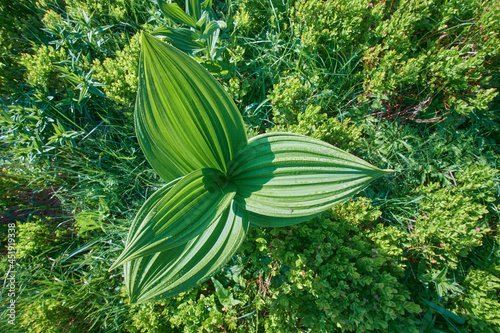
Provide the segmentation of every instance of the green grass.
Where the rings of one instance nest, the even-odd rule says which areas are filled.
[[[161,18],[154,3],[123,0],[93,1],[24,1],[16,7],[3,0],[0,7],[7,26],[0,35],[0,204],[2,211],[1,238],[7,240],[7,222],[16,222],[18,257],[16,263],[16,327],[8,325],[6,307],[9,300],[6,288],[1,288],[0,329],[10,332],[227,332],[314,332],[397,331],[428,332],[497,332],[500,328],[499,293],[500,259],[498,229],[500,196],[498,116],[498,36],[493,28],[500,16],[493,2],[434,0],[428,9],[415,2],[375,3],[371,8],[368,1],[275,1],[243,0],[232,3],[230,16],[225,2],[214,2],[215,13],[229,25],[221,35],[220,46],[227,49],[218,60],[225,70],[214,73],[234,98],[251,134],[273,130],[287,130],[318,137],[349,151],[382,168],[395,169],[395,173],[375,182],[352,200],[311,221],[290,228],[252,229],[242,249],[213,280],[179,296],[152,304],[129,306],[124,292],[121,270],[107,271],[122,250],[129,225],[143,202],[163,184],[146,161],[135,137],[132,117],[138,52],[137,32],[172,23]],[[9,274],[7,257],[3,254],[0,264],[3,279]],[[340,8],[342,15],[332,16]]]

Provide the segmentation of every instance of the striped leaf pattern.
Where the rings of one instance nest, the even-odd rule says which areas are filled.
[[[230,179],[236,183],[238,190],[235,199],[240,206],[251,212],[268,216],[288,218],[315,215],[337,203],[345,200],[358,191],[364,188],[373,180],[391,172],[381,170],[354,156],[324,142],[308,137],[296,134],[284,133],[270,133],[252,138],[246,147],[240,151],[231,164],[229,172]]]
[[[233,204],[222,214],[218,220],[197,237],[182,245],[171,249],[130,261],[124,265],[126,285],[131,302],[139,302],[170,297],[188,290],[205,281],[228,262],[243,242],[249,225],[247,213]]]
[[[214,168],[225,172],[228,164],[234,156],[247,142],[243,121],[234,103],[212,75],[194,60],[174,48],[147,34],[143,34],[139,71],[139,82],[135,116],[139,142],[148,160],[154,166],[163,161],[159,175],[167,181],[173,180],[171,174],[176,174],[176,178],[202,168]],[[174,170],[166,173],[164,169]]]
[[[217,220],[230,204],[235,194],[236,186],[232,183],[228,182],[223,173],[215,169],[200,169],[189,174],[181,179],[173,187],[167,186],[159,190],[158,195],[154,195],[142,206],[132,227],[124,250],[112,268],[130,260],[182,245],[202,232]]]
[[[125,282],[131,302],[144,302],[173,296],[198,285],[213,275],[226,264],[242,244],[249,225],[260,227],[275,227],[291,225],[308,220],[366,187],[374,179],[388,174],[391,170],[381,170],[358,158],[321,141],[300,135],[288,133],[269,133],[247,140],[242,118],[232,101],[215,79],[198,63],[182,52],[144,33],[139,69],[139,86],[136,104],[135,123],[138,140],[150,164],[168,184],[153,194],[142,206],[131,226],[124,250],[110,269],[124,264]],[[187,20],[175,6],[168,6],[162,1],[162,10],[178,21]],[[188,0],[191,15],[197,16],[199,0]]]

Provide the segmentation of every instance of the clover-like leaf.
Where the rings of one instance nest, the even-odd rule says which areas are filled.
[[[179,246],[200,234],[220,217],[230,204],[235,194],[235,185],[229,182],[223,173],[215,169],[204,168],[193,172],[181,179],[173,186],[168,185],[158,191],[159,193],[154,195],[142,206],[130,231],[125,249],[111,268],[131,260]]]
[[[269,133],[252,138],[246,147],[242,149],[230,165],[229,176],[236,184],[238,188],[235,200],[241,207],[251,212],[267,216],[286,218],[309,216],[320,213],[335,204],[343,201],[364,188],[373,180],[393,171],[381,170],[350,154],[319,140],[297,134],[283,133]]]

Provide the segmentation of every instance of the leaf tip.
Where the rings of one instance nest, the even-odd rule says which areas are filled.
[[[136,294],[128,293],[128,303],[129,305],[138,303],[138,299]]]
[[[109,269],[108,272],[109,272],[115,269],[119,266],[131,260],[132,259],[128,257],[130,256],[125,256],[125,250],[124,250],[117,259],[112,265]]]
[[[110,272],[115,269],[120,265],[120,261],[118,260],[114,262],[108,270],[108,272]]]

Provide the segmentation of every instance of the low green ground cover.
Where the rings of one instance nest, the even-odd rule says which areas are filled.
[[[238,104],[250,136],[268,131],[286,131],[304,134],[329,142],[382,168],[395,169],[395,174],[384,177],[346,203],[306,223],[284,228],[251,229],[242,248],[223,271],[201,286],[162,302],[128,305],[121,270],[107,271],[122,250],[127,231],[140,205],[163,184],[144,158],[135,136],[133,119],[141,29],[150,32],[159,27],[183,27],[162,17],[155,2],[126,0],[93,1],[25,0],[15,3],[2,0],[0,6],[3,27],[0,31],[0,195],[2,244],[7,244],[9,223],[16,223],[16,273],[10,271],[6,247],[0,261],[2,280],[16,274],[16,325],[8,324],[8,288],[1,288],[0,328],[7,332],[299,332],[500,332],[500,257],[498,233],[500,183],[498,165],[500,132],[498,87],[500,6],[498,1],[459,0],[397,1],[280,1],[246,0],[212,3],[217,19],[227,22],[217,41],[217,58],[198,52],[195,57],[216,76]]]

